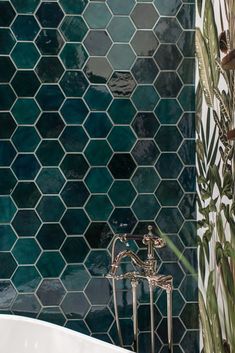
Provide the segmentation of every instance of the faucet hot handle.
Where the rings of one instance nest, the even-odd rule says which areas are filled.
[[[148,227],[148,233],[144,235],[143,239],[142,241],[144,245],[147,245],[148,249],[148,258],[154,258],[154,248],[161,248],[165,246],[166,244],[165,240],[157,236],[152,233],[152,227],[150,224]]]

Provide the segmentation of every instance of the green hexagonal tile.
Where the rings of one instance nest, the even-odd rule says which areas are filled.
[[[86,210],[91,220],[96,221],[106,221],[110,215],[113,209],[113,207],[109,199],[106,195],[92,195],[85,207]]]
[[[65,213],[62,218],[61,223],[63,227],[68,235],[79,235],[83,234],[89,224],[89,220],[87,216],[83,210],[81,209],[67,209]]]
[[[84,21],[82,17],[78,16],[66,16],[63,21],[60,27],[60,30],[66,40],[70,42],[81,42],[86,34],[88,30],[88,28]]]
[[[132,185],[129,181],[115,181],[109,191],[109,196],[115,207],[130,206],[132,203],[137,193],[136,192]]]
[[[41,252],[41,250],[35,239],[31,238],[25,238],[27,239],[21,238],[23,239],[18,239],[13,248],[12,253],[18,263],[18,264],[23,265],[34,264],[39,256]]]
[[[37,203],[41,195],[35,183],[31,182],[19,182],[14,190],[12,194],[12,197],[19,208],[34,208]]]
[[[10,223],[16,212],[16,207],[12,200],[9,196],[0,196],[0,223]]]
[[[39,215],[43,222],[55,222],[59,221],[63,214],[65,210],[65,206],[64,205],[58,196],[43,196],[40,201],[37,207],[37,211]]]
[[[112,151],[108,144],[106,140],[90,140],[85,150],[85,155],[87,159],[92,166],[106,166],[109,160],[112,155]]]
[[[19,69],[33,69],[38,60],[40,56],[40,55],[37,49],[33,43],[19,42],[18,42],[11,53],[11,56],[14,61],[14,62]]]
[[[151,220],[155,218],[160,208],[160,206],[157,201],[154,195],[138,195],[132,207],[132,209],[135,214],[139,220],[147,220],[151,219]]]
[[[90,2],[86,8],[83,15],[89,27],[89,28],[96,29],[103,29],[106,27],[110,20],[112,15],[111,14],[106,4],[101,2]]]
[[[172,181],[162,181],[157,189],[155,194],[162,206],[176,206],[179,202],[183,195],[183,192],[178,182],[176,181],[170,180]]]
[[[110,144],[115,152],[129,152],[132,148],[135,143],[136,139],[136,137],[130,127],[124,126],[115,126],[112,130],[108,137],[108,140]]]
[[[106,193],[110,187],[113,181],[113,179],[108,169],[104,167],[93,167],[95,168],[90,168],[89,172],[86,177],[85,182],[87,186],[91,193]]]
[[[55,251],[49,251],[47,252],[43,252],[36,264],[36,266],[41,275],[45,278],[46,277],[51,278],[55,277],[59,277],[63,270],[65,266],[65,262],[59,252]]]
[[[62,50],[60,54],[60,57],[66,69],[81,69],[86,61],[88,57],[88,55],[84,47],[81,43],[66,43]]]
[[[38,135],[37,131],[34,127],[26,126],[19,126],[15,132],[12,138],[12,140],[18,152],[34,152],[41,140],[39,135]]]
[[[132,178],[132,181],[134,185],[139,193],[153,193],[157,187],[160,181],[160,179],[157,173],[156,172],[155,168],[151,167],[139,167],[136,171]]]

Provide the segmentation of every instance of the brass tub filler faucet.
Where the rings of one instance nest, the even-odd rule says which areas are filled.
[[[158,274],[157,267],[157,263],[155,255],[155,250],[166,246],[166,241],[152,233],[152,226],[148,226],[148,233],[142,236],[128,233],[122,234],[116,234],[112,246],[112,261],[111,268],[106,277],[112,279],[113,293],[115,317],[120,345],[123,346],[123,342],[119,318],[117,300],[116,281],[129,279],[132,287],[133,311],[134,344],[134,351],[138,353],[138,328],[137,305],[137,287],[140,281],[147,280],[149,286],[150,304],[150,316],[151,338],[151,353],[155,353],[155,337],[154,333],[155,329],[154,324],[154,291],[157,287],[166,290],[167,296],[167,319],[168,349],[169,353],[173,353],[173,346],[172,335],[173,331],[172,322],[172,301],[173,279],[170,275],[167,276]],[[122,251],[115,256],[115,249],[117,241],[120,241],[127,244],[128,240],[142,240],[142,243],[147,246],[147,257],[145,261],[141,260],[133,251],[127,250]],[[119,275],[117,273],[123,258],[130,258],[132,262],[141,272],[136,271],[123,273]]]

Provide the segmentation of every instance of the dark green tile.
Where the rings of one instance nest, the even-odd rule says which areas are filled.
[[[157,145],[161,151],[168,151],[166,152],[173,151],[177,151],[182,141],[182,137],[177,128],[178,127],[170,126],[161,126],[155,138]]]
[[[156,216],[160,208],[160,206],[157,200],[154,196],[155,195],[138,195],[132,207],[132,209],[136,216],[139,220],[153,220]]]
[[[36,99],[41,109],[48,111],[55,111],[59,109],[62,104],[64,100],[64,96],[60,88],[56,85],[42,85],[36,96]]]
[[[40,201],[36,209],[39,215],[43,222],[58,222],[61,218],[65,210],[65,207],[61,200],[58,196],[43,196]]]
[[[130,96],[134,90],[136,86],[136,83],[133,76],[130,72],[122,71],[115,71],[110,79],[108,83],[108,86],[114,97],[126,98]]]
[[[129,152],[132,148],[136,141],[136,137],[130,127],[126,126],[114,126],[112,130],[108,137],[108,140],[112,148],[115,152]]]
[[[179,39],[177,44],[182,53],[185,57],[194,57],[195,53],[195,31],[183,31],[182,34]]]
[[[157,173],[156,172],[155,168],[151,167],[139,167],[132,178],[132,181],[135,187],[139,193],[153,193],[158,185],[160,181],[160,179]]]
[[[54,57],[42,57],[37,65],[35,70],[38,76],[42,83],[57,83],[60,79],[64,71],[64,69],[58,58]]]
[[[85,207],[87,213],[92,221],[107,221],[107,220],[111,213],[113,209],[113,207],[109,199],[106,195],[92,195]]]
[[[10,86],[11,85],[5,84],[0,84],[0,110],[10,110],[16,99],[16,96],[14,92]]]
[[[10,81],[14,74],[16,70],[14,65],[9,57],[7,57],[3,56],[5,57],[0,57],[0,66],[5,69],[0,71],[0,82],[3,83],[7,83]],[[1,5],[1,1],[0,3]]]
[[[158,226],[162,232],[170,234],[173,233],[177,233],[181,227],[183,222],[183,219],[180,213],[177,208],[162,208],[159,213],[156,219],[156,222]]]
[[[79,235],[83,234],[89,224],[89,220],[87,216],[83,210],[81,209],[67,209],[61,221],[61,223],[63,227],[68,235]],[[81,240],[80,243],[82,242]]]
[[[102,278],[92,278],[86,288],[85,292],[88,298],[92,305],[103,305],[108,304],[112,295],[112,288],[110,283],[108,279]]]
[[[196,302],[198,299],[198,280],[197,275],[186,275],[180,287],[180,290],[186,301],[192,301]]]
[[[113,235],[113,234],[108,224],[109,223],[101,222],[92,222],[85,233],[84,236],[88,243],[91,248],[96,248],[98,249],[107,247],[112,239]]]
[[[36,182],[38,186],[42,193],[47,194],[55,194],[59,193],[63,186],[65,182],[65,179],[58,168],[43,168],[40,172],[36,180]]]
[[[171,180],[173,181],[162,181],[156,191],[156,196],[162,206],[177,206],[183,195],[183,192],[179,184],[175,179],[175,181]]]
[[[80,319],[84,318],[88,311],[90,306],[85,296],[82,292],[78,293],[67,293],[61,305],[61,307],[67,319]]]
[[[84,321],[80,319],[81,320],[68,320],[65,326],[66,327],[73,330],[86,335],[90,335],[91,334],[90,331]]]
[[[61,146],[58,141],[52,140],[43,140],[39,146],[36,152],[36,154],[38,158],[43,166],[57,166],[63,158],[64,152]]]
[[[41,54],[46,55],[57,55],[62,47],[64,43],[64,41],[62,37],[59,32],[55,29],[42,29],[39,34],[36,40],[36,44]]]
[[[178,125],[179,128],[181,132],[185,138],[195,138],[195,113],[185,113],[182,117]]]
[[[60,57],[66,69],[81,69],[86,61],[88,57],[88,55],[84,47],[81,43],[66,43],[62,50],[60,54]]]
[[[43,278],[47,277],[51,278],[52,277],[56,277],[60,276],[60,275],[63,270],[65,266],[65,263],[62,257],[59,252],[53,251],[55,252],[49,251],[47,252],[43,252],[36,264],[38,270],[43,277]]]
[[[64,9],[65,13],[70,14],[81,14],[83,11],[87,3],[87,0],[82,0],[75,3],[74,2],[73,0],[59,0],[59,2],[62,8]]]
[[[154,57],[155,60],[161,70],[176,70],[180,63],[182,59],[182,56],[179,50],[175,44],[161,44],[159,48],[158,48]]]
[[[181,161],[176,153],[163,153],[159,158],[156,164],[156,169],[159,174],[162,178],[170,179],[174,179],[178,177],[183,168],[183,165]]]
[[[84,42],[84,44],[88,52],[91,56],[105,56],[110,48],[112,43],[110,37],[109,37],[107,32],[102,30],[90,30]]]
[[[0,291],[1,295],[0,304],[0,308],[1,310],[9,308],[12,304],[16,296],[16,291],[14,287],[12,285],[10,281],[8,281],[4,280],[0,282]]]
[[[51,113],[43,113],[40,117],[36,125],[37,129],[42,137],[45,138],[56,138],[59,136],[63,129],[65,125],[59,114],[57,113],[49,112]]]
[[[17,315],[23,316],[36,318],[36,317],[39,313],[41,309],[41,306],[36,297],[32,294],[18,294],[16,298],[12,307],[12,312]]]
[[[115,207],[118,206],[130,206],[132,203],[136,195],[136,192],[132,185],[129,181],[115,181],[109,191],[109,196]]]
[[[160,15],[167,16],[175,16],[178,11],[181,5],[181,0],[165,0],[164,3],[160,0],[155,0],[154,2],[156,7],[160,14]]]
[[[108,166],[109,169],[115,179],[129,179],[133,173],[136,168],[136,165],[131,155],[127,153],[115,153],[112,158]]]
[[[10,251],[16,240],[16,235],[10,225],[0,225],[0,251]]]
[[[17,265],[13,257],[10,252],[0,252],[0,259],[1,263],[4,263],[4,266],[1,266],[0,271],[0,278],[3,279],[10,279],[17,266]]]
[[[60,309],[55,307],[50,307],[52,308],[43,308],[38,317],[39,320],[41,320],[52,323],[57,325],[64,326],[65,322],[66,322],[65,318]]]
[[[40,165],[39,163],[33,154],[18,154],[18,155],[14,162],[12,166],[12,168],[16,176],[19,180],[31,180],[35,178],[40,169]]]
[[[185,304],[185,302],[182,296],[178,290],[173,290],[173,294],[172,292],[173,298],[173,309],[172,307],[173,316],[178,316],[180,313]],[[162,292],[157,300],[157,306],[160,311],[162,315],[166,316],[167,314],[167,307],[166,303],[167,299],[167,296],[165,291],[162,291]]]
[[[67,179],[82,179],[86,173],[89,167],[89,165],[81,154],[67,154],[63,160],[60,166],[61,169]]]
[[[128,43],[132,37],[135,31],[135,28],[129,17],[120,16],[116,16],[114,17],[113,17],[109,24],[107,28],[107,30],[110,35],[110,36],[114,42],[124,42]]]
[[[110,103],[112,98],[110,93],[107,88],[103,85],[91,85],[87,91],[84,98],[87,104],[92,111],[103,111],[107,109]]]
[[[17,40],[30,41],[34,40],[40,29],[40,28],[34,16],[30,15],[18,15],[11,28],[14,33]]]
[[[177,100],[173,99],[161,99],[155,110],[155,113],[162,124],[176,124],[178,121],[182,113],[182,110]]]
[[[9,196],[1,196],[0,199],[0,223],[10,223],[16,212],[16,207],[12,200]]]
[[[53,223],[49,223],[51,224],[43,224],[39,231],[37,235],[37,239],[43,250],[55,250],[59,249],[63,242],[66,236],[63,230],[59,224]]]
[[[13,47],[16,42],[16,41],[10,29],[0,28],[0,39],[1,45],[0,50],[0,54],[9,54]]]
[[[16,124],[11,114],[7,112],[1,112],[0,115],[0,138],[2,139],[6,139],[11,137],[16,127]]]
[[[111,10],[114,15],[129,15],[135,4],[135,1],[133,0],[127,0],[124,2],[121,0],[107,0],[108,6],[109,6]]]
[[[56,2],[43,2],[38,9],[36,13],[36,16],[38,20],[42,27],[57,28],[64,16],[63,12],[60,7]]]
[[[155,82],[156,77],[158,74],[159,70],[156,65],[153,59],[151,58],[138,58],[135,63],[132,69],[132,73],[139,84],[149,84],[153,83],[154,80]]]
[[[37,91],[40,85],[40,83],[37,77],[34,72],[35,71],[17,71],[17,72],[13,79],[11,83],[18,97],[33,97]]]
[[[15,132],[12,138],[12,140],[18,152],[34,152],[41,140],[39,135],[34,127],[24,126],[19,126]]]
[[[87,186],[91,193],[106,193],[110,187],[113,181],[113,179],[108,169],[104,167],[95,167],[90,169],[88,174],[86,177],[85,182]]]
[[[193,58],[185,58],[180,66],[178,70],[178,74],[179,74],[184,84],[193,84],[195,80],[195,59]]]
[[[14,48],[11,54],[11,56],[17,68],[22,69],[33,69],[38,60],[40,56],[40,55],[38,51],[33,43],[19,42],[18,42],[16,46]]]
[[[180,35],[182,32],[182,30],[176,18],[170,17],[161,17],[158,22],[154,30],[157,37],[161,43],[174,43],[178,40]]]
[[[41,195],[35,183],[31,182],[19,182],[14,190],[12,194],[12,197],[19,208],[34,208],[39,199]]]
[[[64,119],[67,124],[82,124],[86,117],[88,113],[88,109],[84,103],[83,100],[79,99],[75,99],[71,98],[72,99],[66,99],[60,111]]]
[[[9,1],[1,1],[0,4],[0,26],[3,27],[9,27],[11,24],[16,14],[15,11]]]
[[[112,126],[112,124],[107,114],[103,113],[99,113],[93,112],[95,113],[90,113],[84,125],[85,128],[87,132],[91,138],[105,138],[108,134]]]
[[[195,167],[185,167],[183,171],[180,176],[179,181],[181,184],[185,192],[196,192],[196,172]]]
[[[60,27],[60,30],[64,37],[67,41],[76,42],[81,42],[85,36],[88,30],[88,28],[84,21],[82,17],[78,16],[66,16],[63,21]]]
[[[14,274],[12,278],[12,281],[19,293],[27,293],[34,292],[40,282],[41,278],[40,274],[38,272],[34,266],[19,266]]]
[[[68,291],[83,291],[87,284],[90,279],[90,276],[84,266],[85,265],[80,264],[78,265],[67,265],[67,266],[63,273],[61,277],[61,280],[63,284]],[[77,280],[79,277],[79,281]]]
[[[109,222],[114,232],[117,233],[131,232],[136,224],[137,220],[134,215],[130,208],[115,208],[110,218],[109,217]]]
[[[106,4],[101,2],[90,2],[85,10],[83,15],[90,29],[105,29],[108,24],[111,18],[111,13]]]
[[[184,196],[179,206],[179,208],[181,212],[185,219],[196,219],[196,194],[184,194]]]
[[[66,239],[61,249],[61,252],[65,259],[67,263],[82,263],[84,260],[89,251],[89,249],[83,237],[79,237],[75,236],[77,237],[70,237]]]
[[[179,151],[179,154],[181,158],[185,165],[190,165],[194,166],[195,164],[195,159],[196,153],[195,148],[195,140],[185,140],[181,147]]]
[[[186,303],[186,304],[180,316],[183,322],[187,329],[198,329],[199,327],[199,311],[198,304],[196,303]]]
[[[159,94],[162,98],[172,98],[177,97],[177,96],[181,89],[183,84],[182,83],[177,73],[173,72],[161,72],[158,76],[156,81],[155,82],[155,87]]]
[[[67,126],[60,137],[60,141],[67,152],[82,152],[86,145],[88,140],[88,137],[83,128],[84,127],[76,126]]]
[[[19,265],[23,265],[34,264],[39,256],[41,252],[41,250],[34,238],[20,238],[22,239],[18,239],[12,251],[12,253],[14,256]],[[19,273],[17,277],[21,276],[20,275]]]
[[[59,306],[65,294],[65,290],[60,281],[61,280],[55,279],[44,279],[40,285],[37,291],[37,295],[41,302],[44,306]]]
[[[107,251],[106,250],[102,250],[98,249],[100,250],[92,250],[89,254],[87,258],[86,257],[85,265],[92,276],[96,277],[97,276],[103,276],[106,274],[110,264],[110,258]]]
[[[131,42],[132,47],[137,55],[140,56],[152,56],[158,46],[158,41],[156,37],[152,31],[142,30],[138,30],[135,34]]]
[[[6,168],[2,169],[0,169],[0,195],[7,195],[11,193],[17,181],[14,175],[10,169]]]
[[[143,113],[139,112],[136,116],[132,124],[132,126],[135,132],[139,138],[149,138],[154,137],[160,125],[156,117],[153,113]]]
[[[22,13],[33,13],[38,5],[39,4],[39,0],[12,0],[12,2],[14,6],[17,11],[17,12]]]
[[[85,155],[89,163],[93,166],[104,166],[107,164],[109,160],[112,155],[112,151],[109,145],[106,140],[90,140],[90,141],[85,150]]]
[[[18,124],[34,124],[40,112],[40,110],[38,106],[35,101],[36,100],[25,98],[20,98],[22,99],[17,99],[17,100],[12,109],[12,113],[14,117]]]
[[[84,205],[90,194],[84,183],[80,181],[68,181],[64,187],[61,193],[61,196],[63,200],[67,207],[81,207]]]
[[[92,332],[107,332],[110,327],[113,321],[114,320],[112,315],[107,306],[93,306],[92,307],[85,319],[86,322]]]
[[[60,82],[60,86],[67,97],[82,97],[88,86],[88,83],[83,73],[78,71],[66,71],[63,77]]]
[[[199,331],[197,330],[188,330],[182,340],[181,345],[185,353],[189,353],[194,351],[197,352],[199,351]]]
[[[27,237],[34,236],[38,230],[41,224],[41,222],[34,210],[19,210],[16,215],[12,223],[12,225],[19,237]]]
[[[0,141],[0,166],[3,167],[10,166],[13,160],[16,155],[16,151],[14,147],[13,146],[10,141]]]
[[[195,24],[195,5],[193,4],[183,4],[179,11],[177,15],[177,18],[180,23],[184,29],[190,29],[194,28]]]
[[[136,111],[136,110],[131,101],[132,100],[126,99],[114,99],[111,104],[108,110],[108,112],[114,124],[129,124],[132,120],[135,115]]]
[[[178,98],[181,105],[185,111],[194,111],[195,109],[195,87],[192,85],[186,85],[188,86],[184,86],[180,93]]]
[[[154,110],[155,107],[159,100],[159,97],[156,91],[153,86],[149,85],[139,85],[132,96],[132,100],[138,110],[143,111],[150,111]]]
[[[138,140],[135,146],[132,151],[132,155],[138,165],[153,165],[159,155],[159,151],[154,141],[149,139],[150,140]]]

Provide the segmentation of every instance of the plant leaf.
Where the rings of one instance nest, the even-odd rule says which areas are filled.
[[[211,334],[211,330],[207,312],[204,300],[201,292],[199,290],[199,307],[200,317],[202,328],[202,332],[204,349],[204,353],[212,353],[213,345],[212,337]]]
[[[202,4],[203,0],[197,0],[197,6],[199,15],[201,16],[202,8]]]

